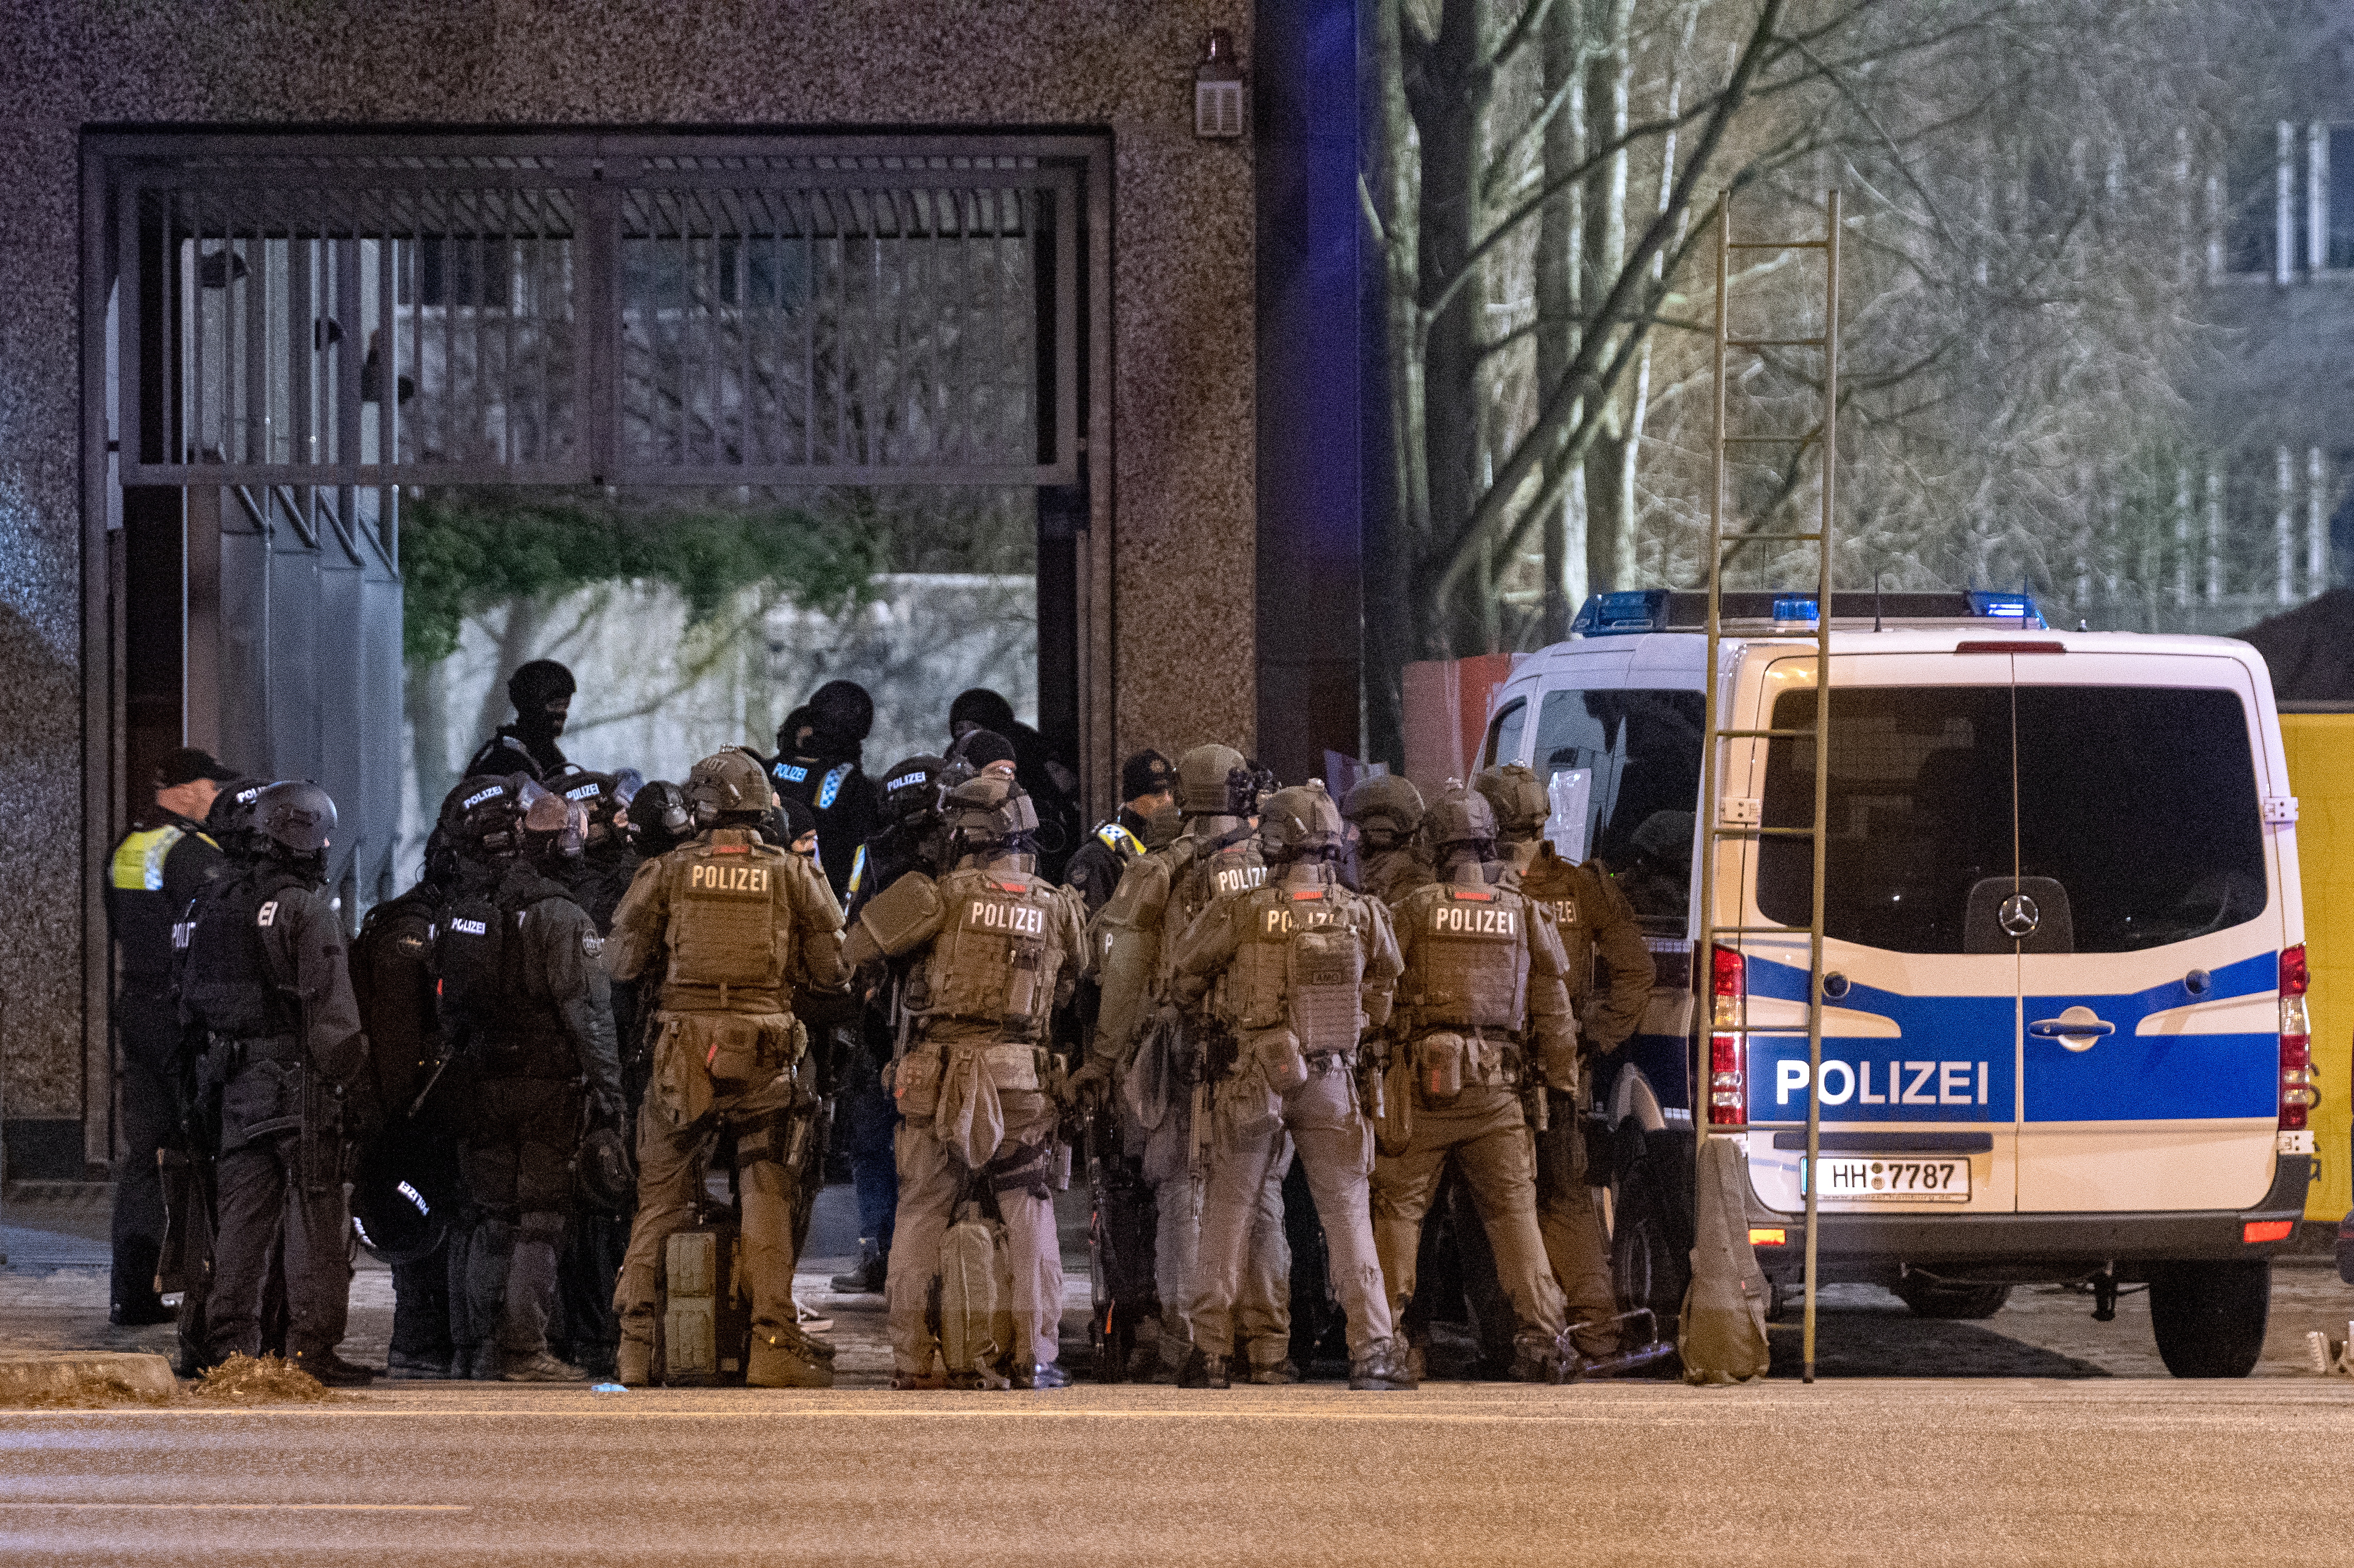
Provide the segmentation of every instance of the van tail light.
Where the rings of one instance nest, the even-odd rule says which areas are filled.
[[[1712,948],[1712,1004],[1708,1088],[1708,1123],[1714,1127],[1738,1128],[1746,1126],[1745,961],[1738,952],[1722,948]]]
[[[2320,1095],[2311,1065],[2309,1009],[2307,996],[2309,979],[2305,948],[2301,944],[2283,949],[2279,961],[2279,1062],[2280,1073],[2278,1129],[2303,1130],[2308,1127],[2308,1111],[2319,1102]]]

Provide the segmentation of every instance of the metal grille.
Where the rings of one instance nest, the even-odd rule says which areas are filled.
[[[386,138],[239,143],[127,137],[105,149],[118,263],[124,482],[368,485],[443,482],[1072,484],[1076,473],[1077,165],[1048,155],[960,152],[832,154],[766,138],[580,137],[470,138],[461,151]]]

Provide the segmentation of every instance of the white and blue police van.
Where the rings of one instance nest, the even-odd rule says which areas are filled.
[[[2020,1282],[2084,1286],[2105,1319],[2120,1289],[2147,1286],[2158,1349],[2177,1376],[2245,1376],[2259,1359],[2268,1313],[2271,1255],[2296,1234],[2312,1169],[2305,956],[2292,799],[2267,670],[2253,648],[2222,638],[2049,630],[2026,596],[1971,593],[1833,596],[1819,1172],[1805,1166],[1812,844],[1808,833],[1734,834],[1718,842],[1714,949],[1704,943],[1699,894],[1706,642],[1701,594],[1645,591],[1596,596],[1565,641],[1522,659],[1491,702],[1481,764],[1527,763],[1554,801],[1547,831],[1564,854],[1604,862],[1642,919],[1657,968],[1651,1006],[1637,1036],[1598,1068],[1593,1133],[1609,1138],[1613,1258],[1627,1304],[1673,1312],[1686,1272],[1694,1132],[1734,1139],[1746,1154],[1751,1239],[1780,1300],[1803,1269],[1805,1183],[1819,1179],[1820,1279],[1883,1284],[1926,1317],[1988,1317]],[[1813,598],[1734,592],[1723,597],[1719,730],[1810,732],[1819,706]],[[1817,758],[1812,735],[1722,739],[1719,823],[1810,829]]]

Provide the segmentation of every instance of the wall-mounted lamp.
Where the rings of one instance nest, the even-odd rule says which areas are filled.
[[[1208,32],[1195,73],[1194,121],[1197,137],[1207,139],[1235,139],[1243,136],[1245,122],[1244,72],[1235,58],[1231,33],[1219,27]]]

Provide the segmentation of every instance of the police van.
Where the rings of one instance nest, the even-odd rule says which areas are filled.
[[[2245,1376],[2262,1351],[2273,1254],[2294,1235],[2313,1167],[2305,961],[2295,820],[2272,690],[2259,653],[2229,639],[2049,630],[2023,595],[1836,594],[1831,639],[1819,1171],[1805,1165],[1812,853],[1807,833],[1738,833],[1720,840],[1715,927],[1743,928],[1706,948],[1699,899],[1705,676],[1702,595],[1646,591],[1596,596],[1564,642],[1522,659],[1491,702],[1481,764],[1527,763],[1550,788],[1549,834],[1565,855],[1603,860],[1642,918],[1657,967],[1652,1003],[1637,1037],[1601,1066],[1594,1114],[1613,1143],[1613,1251],[1628,1303],[1672,1312],[1683,1284],[1694,1129],[1739,1141],[1747,1157],[1750,1236],[1779,1299],[1803,1268],[1805,1183],[1819,1180],[1820,1278],[1882,1283],[1926,1317],[1988,1317],[2018,1282],[2087,1287],[2105,1319],[2119,1289],[2147,1285],[2158,1349],[2177,1376]],[[1809,732],[1819,705],[1812,597],[1725,594],[1718,729]],[[1721,739],[1719,823],[1808,830],[1814,812],[1814,739],[1755,735]]]

